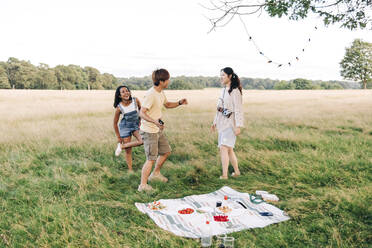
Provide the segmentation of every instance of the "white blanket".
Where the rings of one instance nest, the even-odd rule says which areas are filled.
[[[276,207],[265,202],[259,203],[251,201],[249,193],[241,193],[225,186],[214,192],[208,194],[188,196],[180,199],[160,199],[159,201],[165,208],[158,210],[153,210],[149,207],[149,203],[135,203],[135,205],[142,213],[146,213],[160,227],[178,236],[193,238],[197,238],[214,235],[225,234],[251,228],[264,227],[271,224],[285,221],[290,219],[284,212]],[[214,215],[227,215],[229,221],[225,222],[218,222],[214,220]],[[227,207],[232,210],[227,213],[223,213],[216,205],[216,201],[221,201],[223,206]],[[193,214],[180,214],[178,210],[189,208],[194,210]],[[260,212],[271,212],[274,216],[261,216]],[[227,196],[228,200],[223,199]]]

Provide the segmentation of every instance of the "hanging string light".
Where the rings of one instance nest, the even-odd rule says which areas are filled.
[[[299,55],[295,56],[295,61],[291,59],[286,63],[283,63],[272,60],[270,57],[266,56],[262,50],[259,47],[253,38],[253,36],[249,34],[248,30],[245,23],[239,14],[240,21],[242,22],[242,23],[246,33],[250,42],[252,42],[259,54],[267,59],[267,63],[274,64],[278,67],[288,66],[288,67],[292,66],[293,62],[299,62],[301,56]],[[302,50],[302,54],[303,52],[304,54],[305,50],[311,41],[311,38],[308,38],[308,39]],[[315,32],[318,29],[316,25],[314,28]]]

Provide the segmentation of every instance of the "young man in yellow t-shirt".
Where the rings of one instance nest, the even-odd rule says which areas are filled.
[[[169,180],[161,174],[160,170],[162,166],[171,152],[171,149],[167,139],[163,132],[165,127],[163,122],[161,121],[162,113],[162,107],[170,108],[174,108],[187,103],[187,99],[182,99],[177,102],[168,102],[163,90],[168,87],[170,75],[168,71],[164,69],[157,69],[152,74],[152,78],[154,86],[147,91],[140,112],[141,121],[140,132],[144,143],[144,147],[147,159],[142,169],[141,182],[138,188],[138,192],[144,190],[148,191],[154,189],[146,182],[153,180],[158,180],[166,183]],[[155,169],[151,174],[152,167],[155,162]]]

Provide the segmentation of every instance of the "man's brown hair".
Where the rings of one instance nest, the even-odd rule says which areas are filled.
[[[170,76],[169,72],[165,69],[158,69],[154,71],[153,71],[152,75],[152,79],[155,86],[158,86],[160,82],[161,81],[165,81],[169,79],[170,77]]]

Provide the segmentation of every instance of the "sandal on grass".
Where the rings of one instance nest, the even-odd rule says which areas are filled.
[[[227,180],[229,178],[227,177],[220,176],[219,179],[223,180]]]

